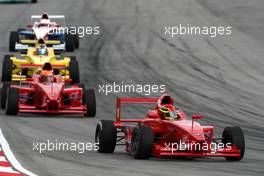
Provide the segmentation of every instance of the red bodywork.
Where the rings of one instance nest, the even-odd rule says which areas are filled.
[[[66,82],[70,82],[70,80],[63,80],[62,75],[54,75],[54,81],[51,83],[41,83],[39,79],[41,75],[37,74],[33,74],[32,78],[29,78],[25,81],[21,81],[19,85],[11,85],[11,87],[15,87],[19,89],[19,103],[18,108],[19,108],[18,112],[23,113],[40,113],[63,114],[85,114],[87,110],[86,106],[83,102],[84,94],[83,90],[77,85],[72,85],[66,86]]]
[[[115,126],[117,129],[119,135],[121,132],[124,136],[118,136],[117,142],[121,141],[123,138],[125,141],[126,150],[129,154],[131,150],[131,144],[132,132],[134,128],[138,125],[143,125],[151,127],[152,131],[154,135],[154,143],[152,151],[152,157],[175,156],[186,156],[195,157],[204,156],[225,157],[229,156],[236,157],[240,157],[240,151],[234,145],[226,146],[222,146],[222,148],[214,148],[213,142],[216,144],[216,140],[220,140],[222,138],[213,138],[213,126],[204,126],[200,125],[197,120],[203,117],[200,115],[194,115],[192,120],[188,120],[186,114],[181,110],[177,109],[176,111],[178,116],[178,120],[166,120],[161,117],[158,112],[159,103],[159,99],[155,98],[117,98],[116,107],[116,117]],[[147,115],[142,119],[121,119],[121,110],[122,104],[132,104],[134,103],[156,103],[155,108],[147,111]],[[192,146],[182,148],[178,147],[185,144],[192,144]],[[206,145],[210,147],[201,147]],[[176,151],[177,144],[178,146]],[[195,149],[195,145],[197,146]],[[200,148],[198,147],[200,144]]]

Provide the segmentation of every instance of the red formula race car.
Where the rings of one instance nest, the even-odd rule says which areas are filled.
[[[216,139],[213,134],[213,126],[203,126],[198,123],[197,120],[203,117],[200,115],[193,115],[192,120],[188,120],[186,115],[182,110],[178,109],[173,106],[174,100],[169,95],[165,94],[158,99],[156,98],[118,98],[116,106],[116,121],[106,120],[100,120],[97,125],[96,129],[95,138],[96,142],[99,143],[99,148],[98,152],[103,153],[113,153],[116,145],[122,144],[125,145],[127,152],[136,159],[146,159],[153,157],[173,156],[202,157],[224,157],[228,160],[241,160],[243,157],[245,149],[244,135],[240,127],[235,126],[231,127],[226,127],[223,132],[222,137]],[[145,118],[141,119],[121,119],[121,104],[130,104],[131,103],[156,103],[154,110],[148,110]]]
[[[39,113],[62,114],[83,114],[86,116],[91,117],[95,116],[96,112],[96,103],[95,94],[93,89],[88,89],[86,90],[84,85],[71,85],[69,80],[63,78],[60,74],[54,75],[52,71],[53,69],[51,64],[47,63],[42,67],[46,69],[38,74],[33,74],[32,78],[29,78],[25,81],[21,81],[19,85],[6,82],[3,83],[1,105],[2,109],[5,106],[7,115],[15,115],[18,113]],[[6,96],[4,92],[8,92]],[[3,97],[6,97],[6,102],[5,100]]]

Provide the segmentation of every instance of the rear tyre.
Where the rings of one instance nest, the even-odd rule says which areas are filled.
[[[4,58],[4,60],[2,66],[2,82],[10,82],[12,79],[12,71],[13,63],[11,59],[9,59],[13,56],[9,55],[5,55]]]
[[[79,64],[77,60],[71,60],[69,63],[69,69],[70,79],[72,79],[72,84],[78,84],[80,82],[79,71]]]
[[[31,3],[37,3],[37,0],[31,0]]]
[[[65,47],[66,51],[71,52],[73,52],[75,48],[75,37],[73,35],[69,34],[65,34]]]
[[[1,91],[1,109],[5,109],[6,107],[6,102],[8,90],[10,86],[10,82],[3,82],[3,85]]]
[[[131,146],[131,154],[133,158],[138,159],[149,159],[151,156],[153,145],[153,133],[151,128],[147,126],[138,126],[138,127],[134,129],[132,133]]]
[[[17,31],[13,31],[10,33],[9,44],[9,51],[13,52],[16,51],[15,47],[17,42],[19,42],[19,35]]]
[[[18,111],[19,97],[19,90],[18,88],[10,87],[8,91],[8,96],[6,104],[6,114],[9,115],[17,115]]]
[[[113,121],[109,120],[100,120],[97,125],[96,129],[95,138],[95,143],[99,143],[98,144],[99,149],[97,151],[100,153],[113,153],[115,149],[117,137],[117,131]]]
[[[76,57],[74,56],[66,56],[70,58],[70,61],[77,61]]]
[[[79,49],[79,35],[77,34],[75,34],[74,37],[75,49]]]
[[[93,89],[87,89],[86,91],[85,89],[84,97],[83,97],[86,104],[86,107],[87,111],[85,115],[87,117],[95,117],[96,113],[96,100],[95,93]]]
[[[230,127],[226,127],[223,132],[222,137],[222,141],[225,146],[229,143],[232,145],[235,145],[240,151],[240,157],[226,157],[225,156],[226,160],[233,161],[238,161],[242,159],[244,155],[245,149],[245,143],[244,136],[243,132],[241,128],[237,126],[234,126]]]

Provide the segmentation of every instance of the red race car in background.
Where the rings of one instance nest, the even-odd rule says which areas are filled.
[[[222,137],[218,138],[214,137],[212,126],[203,126],[196,121],[204,116],[198,115],[193,115],[192,120],[188,120],[186,114],[181,110],[174,107],[174,102],[173,98],[166,94],[157,99],[158,98],[117,98],[116,109],[116,121],[106,120],[100,120],[96,126],[95,140],[99,145],[98,153],[113,153],[117,144],[118,145],[122,140],[127,152],[136,159],[147,159],[151,157],[176,156],[199,157],[224,157],[228,160],[233,160],[237,161],[242,159],[244,154],[245,148],[244,136],[240,127],[234,126],[225,128],[223,132]],[[122,104],[129,104],[131,103],[156,103],[154,110],[148,110],[145,118],[141,119],[121,119],[121,110]]]
[[[95,94],[93,89],[88,89],[86,90],[84,85],[70,85],[71,80],[64,78],[59,74],[53,74],[53,67],[64,67],[62,66],[53,66],[49,63],[45,63],[42,69],[39,74],[33,74],[32,78],[27,78],[27,81],[21,81],[19,85],[6,82],[5,81],[2,89],[1,106],[6,108],[6,115],[15,115],[18,113],[39,113],[62,114],[83,114],[86,116],[91,117],[95,116],[96,112],[96,103]],[[7,95],[3,94],[7,91]],[[6,100],[2,98],[6,96]],[[25,66],[30,68],[30,65]],[[34,65],[33,67],[38,67]]]

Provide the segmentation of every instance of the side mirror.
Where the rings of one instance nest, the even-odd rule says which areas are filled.
[[[194,120],[198,120],[203,118],[205,116],[203,116],[199,114],[195,114],[197,115],[193,115],[192,118]]]

